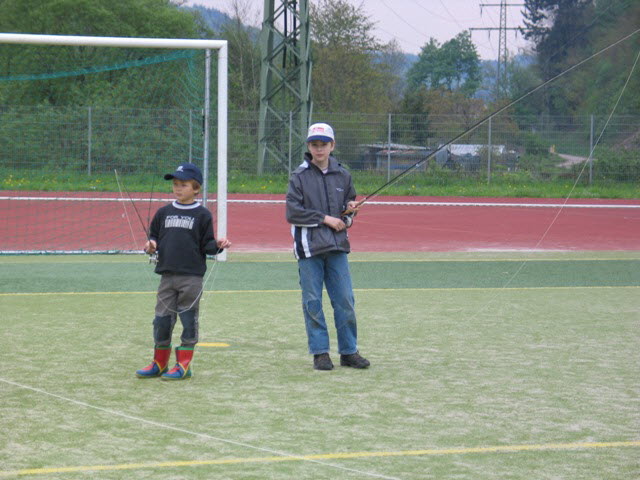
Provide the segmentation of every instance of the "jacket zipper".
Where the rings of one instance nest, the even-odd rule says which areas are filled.
[[[328,213],[326,214],[331,215],[330,208],[330,202],[328,190],[326,180],[326,174],[319,172],[322,176],[323,183],[325,194],[327,205]],[[338,247],[338,245],[335,231],[329,227],[326,227],[330,229],[333,237],[336,248]]]

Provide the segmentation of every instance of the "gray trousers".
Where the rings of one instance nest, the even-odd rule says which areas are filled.
[[[198,325],[199,304],[202,292],[203,278],[199,276],[168,274],[162,274],[158,291],[153,325],[154,341],[157,346],[167,346],[171,344],[173,329],[179,316],[183,327],[181,338],[181,346],[194,346],[198,341],[199,323]]]

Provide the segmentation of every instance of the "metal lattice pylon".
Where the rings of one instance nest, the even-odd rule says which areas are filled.
[[[259,143],[257,173],[262,174],[267,168],[290,169],[291,163],[300,160],[304,147],[304,142],[312,108],[310,90],[311,66],[308,0],[264,0],[264,16],[260,40],[262,61],[261,71],[259,129]]]
[[[501,0],[500,5],[500,14],[499,37],[498,60],[497,85],[498,98],[503,98],[507,96],[506,93],[508,91],[507,80],[507,68],[508,56],[506,32],[506,0]]]
[[[507,12],[506,7],[514,7],[525,6],[525,4],[517,3],[509,3],[505,0],[500,0],[499,4],[491,3],[480,3],[481,12],[484,7],[500,7],[500,20],[499,27],[483,28],[469,28],[471,32],[479,30],[484,30],[490,32],[495,30],[499,30],[499,42],[497,64],[496,89],[496,98],[500,99],[506,97],[508,93],[508,79],[507,68],[508,60],[507,37],[506,32],[510,30],[517,32],[520,31],[520,28],[507,28]]]

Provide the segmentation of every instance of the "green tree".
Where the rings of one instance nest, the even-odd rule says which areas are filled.
[[[537,58],[536,69],[541,80],[548,80],[635,30],[640,22],[640,4],[636,2],[594,2],[590,0],[525,0],[525,37],[533,42]],[[583,66],[549,85],[541,93],[526,99],[531,109],[543,113],[566,115],[577,114],[605,113],[611,110],[613,91],[621,91],[633,64],[640,41],[636,36],[594,58]],[[640,109],[640,82],[635,74],[627,86],[627,101],[620,103],[616,113],[638,113]]]
[[[0,31],[10,32],[67,35],[135,37],[198,38],[205,32],[196,18],[190,12],[181,10],[167,0],[120,0],[116,2],[108,0],[0,0]],[[99,75],[79,75],[62,78],[27,82],[12,82],[0,84],[0,99],[14,103],[62,105],[105,104],[116,98],[135,104],[144,104],[150,94],[144,69],[138,69]],[[125,63],[154,55],[167,54],[166,50],[151,51],[72,46],[64,47],[51,47],[2,45],[0,49],[0,75],[8,76],[27,73],[33,75],[75,71],[84,68]],[[166,70],[165,85],[169,87],[173,74]],[[171,103],[174,96],[165,92],[163,103]]]
[[[312,79],[312,95],[315,110],[339,112],[353,111],[369,113],[389,112],[392,106],[390,89],[397,85],[397,76],[390,66],[382,61],[381,52],[385,49],[376,39],[373,34],[374,23],[361,13],[361,7],[352,6],[347,0],[321,0],[316,4],[311,4],[310,12],[313,64]]]
[[[459,91],[453,91],[443,88],[429,89],[425,85],[421,85],[416,88],[407,90],[401,105],[401,112],[414,116],[420,123],[415,126],[412,142],[424,145],[430,143],[429,139],[441,143],[450,140],[453,136],[470,127],[480,118],[486,114],[483,101],[476,98],[471,98]]]
[[[441,85],[442,77],[440,57],[440,44],[436,39],[430,38],[429,42],[422,47],[417,61],[411,67],[407,75],[409,86],[413,91],[420,86],[424,86],[428,88],[436,88]]]
[[[583,36],[585,29],[593,17],[594,2],[590,0],[525,0],[524,20],[525,28],[523,32],[525,38],[533,41],[542,65],[545,65],[545,76],[549,77],[557,73],[561,68],[563,60],[567,55],[574,40],[582,36],[581,42],[590,42],[589,36]]]
[[[534,88],[541,82],[535,63],[535,58],[532,54],[524,53],[514,56],[509,56],[506,65],[506,76],[507,80],[506,89],[506,98],[514,99]],[[491,103],[496,101],[497,62],[486,60],[482,62],[482,83],[480,88],[487,103]],[[529,106],[519,109],[523,106],[523,102],[518,102],[513,108],[519,114],[524,114],[528,111]],[[532,110],[527,113],[534,113]]]
[[[532,90],[542,82],[534,63],[524,65],[511,58],[507,66],[508,90],[508,96],[513,99],[518,97]],[[514,104],[512,113],[516,116],[529,116],[538,114],[540,110],[535,101],[531,101],[527,98],[523,101]]]
[[[160,37],[165,38],[197,38],[200,32],[197,23],[189,12],[180,10],[168,0],[1,0],[0,5],[0,31],[22,33],[54,34],[100,36]]]
[[[458,91],[464,95],[471,96],[475,93],[480,84],[481,78],[480,62],[475,45],[471,42],[470,32],[461,32],[457,36],[441,45],[432,37],[427,44],[422,47],[418,60],[411,68],[408,74],[409,88],[416,88],[421,84],[430,89],[444,88],[450,91]]]
[[[248,10],[236,0],[232,4],[232,20],[223,25],[220,34],[222,38],[228,41],[229,61],[229,102],[233,109],[242,110],[255,110],[259,109],[260,93],[260,68],[261,56],[257,33],[253,28],[245,26],[250,22]]]
[[[387,87],[387,93],[392,104],[396,109],[402,100],[403,94],[406,87],[406,77],[398,73],[406,71],[407,60],[406,55],[401,51],[398,42],[394,40],[387,44],[381,47],[377,62],[378,67],[387,73],[389,80]]]

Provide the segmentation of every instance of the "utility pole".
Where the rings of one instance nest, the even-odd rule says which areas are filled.
[[[504,98],[507,94],[508,79],[507,74],[508,51],[507,46],[507,31],[519,31],[519,28],[508,28],[506,24],[506,11],[507,7],[513,7],[526,6],[522,4],[507,3],[506,0],[501,0],[499,4],[480,4],[481,12],[483,7],[500,7],[500,20],[498,28],[470,28],[470,31],[482,30],[490,32],[497,30],[499,31],[498,65],[496,83],[496,95],[497,99]]]
[[[310,92],[311,66],[308,0],[264,0],[264,13],[260,39],[261,53],[260,101],[259,124],[259,142],[257,172],[260,176],[266,167],[273,165],[287,169],[292,157],[296,159],[301,158],[312,105]]]

